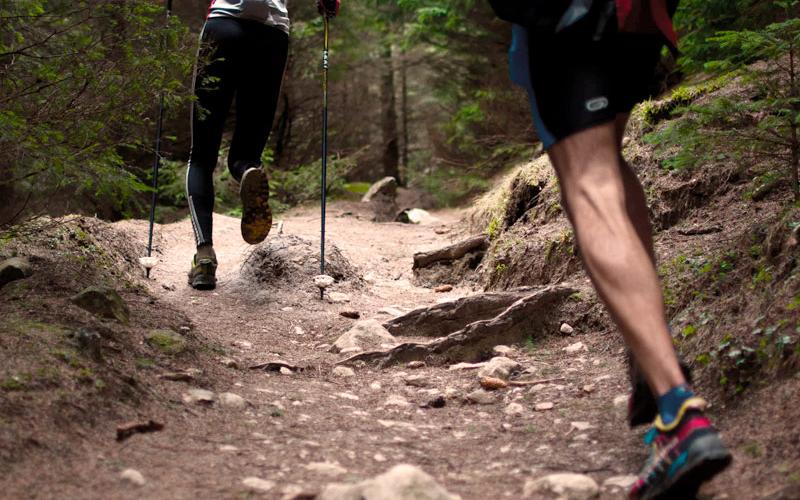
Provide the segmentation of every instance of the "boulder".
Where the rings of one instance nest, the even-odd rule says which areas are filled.
[[[572,473],[556,473],[533,480],[528,480],[524,486],[524,498],[556,498],[560,500],[588,500],[598,497],[600,489],[597,483],[590,477],[585,475]]]
[[[369,203],[374,214],[373,220],[380,222],[390,222],[395,220],[398,209],[396,201],[397,187],[397,182],[395,178],[391,177],[385,177],[371,186],[367,193],[362,197],[362,202]]]
[[[396,198],[398,185],[395,177],[387,176],[371,185],[367,192],[363,196],[361,201],[367,203],[372,202],[376,197],[385,196],[391,197],[392,199]]]
[[[0,264],[0,288],[1,288],[10,282],[26,278],[33,274],[33,268],[27,259],[19,257],[15,257],[2,261]]]
[[[451,494],[430,476],[417,467],[401,463],[385,473],[356,484],[330,484],[318,495],[317,500],[460,500],[459,496]]]
[[[94,286],[87,288],[70,298],[71,302],[95,315],[108,319],[115,319],[126,325],[129,320],[130,312],[127,306],[120,296],[114,289],[103,286]]]
[[[383,344],[393,344],[396,342],[394,337],[376,320],[364,320],[357,323],[349,330],[335,341],[330,350],[332,352],[340,352],[351,349],[370,350],[378,348]]]

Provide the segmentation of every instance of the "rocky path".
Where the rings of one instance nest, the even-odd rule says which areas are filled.
[[[622,347],[617,338],[596,334],[567,317],[557,319],[575,327],[569,336],[556,330],[544,339],[495,349],[523,379],[540,383],[491,391],[479,390],[478,367],[456,370],[443,366],[398,365],[382,369],[367,364],[339,368],[334,364],[347,355],[328,352],[331,345],[356,322],[339,314],[357,311],[362,319],[387,320],[410,309],[476,293],[459,287],[443,294],[412,285],[412,253],[440,247],[458,240],[459,212],[440,212],[420,225],[372,223],[350,205],[334,205],[329,214],[329,240],[355,268],[359,281],[331,289],[337,301],[321,301],[310,280],[273,281],[262,288],[243,282],[240,270],[252,251],[239,237],[238,220],[217,215],[214,223],[220,282],[214,292],[197,292],[186,286],[184,275],[194,249],[188,221],[159,228],[160,263],[148,284],[152,292],[191,318],[191,332],[206,343],[217,364],[189,382],[173,381],[163,396],[166,405],[180,412],[181,420],[167,422],[162,432],[141,435],[100,453],[96,475],[79,479],[93,497],[148,498],[312,498],[331,483],[356,483],[379,475],[402,463],[418,467],[449,492],[464,499],[546,497],[547,482],[535,481],[557,472],[583,475],[563,478],[577,489],[574,498],[593,498],[596,486],[600,498],[619,498],[644,456],[639,434],[628,432],[624,422],[624,396],[627,391]],[[295,211],[284,219],[283,234],[269,236],[276,241],[299,237],[318,244],[319,218],[314,211]],[[446,494],[403,468],[369,487],[381,492],[409,481],[426,492],[398,498],[448,498]],[[248,369],[252,366],[277,359],[304,369],[269,371]],[[320,498],[356,498],[330,488]]]

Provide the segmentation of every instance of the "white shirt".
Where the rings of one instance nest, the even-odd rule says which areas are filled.
[[[290,24],[287,7],[287,0],[212,0],[210,5],[208,18],[233,17],[257,21],[277,28],[289,34]]]

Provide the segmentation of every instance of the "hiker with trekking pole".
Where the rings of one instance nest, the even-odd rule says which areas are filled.
[[[201,43],[193,84],[195,99],[191,119],[191,150],[186,179],[187,198],[197,247],[188,277],[189,284],[196,289],[207,290],[215,288],[217,262],[212,240],[212,215],[214,204],[213,173],[217,162],[225,121],[235,96],[235,126],[227,160],[228,169],[239,185],[242,208],[241,233],[246,243],[255,244],[265,240],[272,226],[272,216],[269,204],[269,183],[260,161],[266,145],[276,110],[287,59],[290,24],[286,0],[212,0],[201,34]],[[325,20],[327,45],[327,21],[338,14],[340,0],[317,0],[318,10]]]
[[[656,269],[651,225],[643,187],[622,155],[622,143],[631,108],[650,94],[663,46],[675,51],[678,43],[671,19],[677,7],[677,0],[573,0],[518,2],[510,0],[489,0],[499,17],[514,24],[510,56],[512,80],[526,90],[536,131],[558,176],[564,209],[574,229],[584,267],[618,327],[635,360],[634,389],[629,404],[629,424],[653,423],[644,440],[652,453],[630,491],[631,499],[694,498],[700,486],[730,465],[731,456],[706,415],[707,402],[694,395],[674,350],[665,314],[662,293]]]

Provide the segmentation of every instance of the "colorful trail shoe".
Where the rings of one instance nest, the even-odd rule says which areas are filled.
[[[215,275],[217,266],[217,261],[213,258],[202,258],[198,260],[196,254],[192,262],[192,266],[188,274],[188,283],[194,288],[198,290],[213,290],[216,286],[216,279]]]
[[[732,456],[721,441],[717,432],[703,413],[707,403],[701,398],[693,397],[684,402],[675,421],[669,425],[664,425],[660,417],[656,417],[654,428],[649,431],[645,437],[645,443],[652,446],[652,453],[636,482],[629,493],[629,498],[638,500],[693,499],[702,484],[712,478],[726,468],[732,462]]]
[[[269,183],[265,172],[260,168],[253,167],[246,170],[242,177],[240,185],[240,194],[242,205],[241,234],[244,240],[250,244],[256,244],[262,242],[267,236],[272,226],[272,214],[269,204]]]

